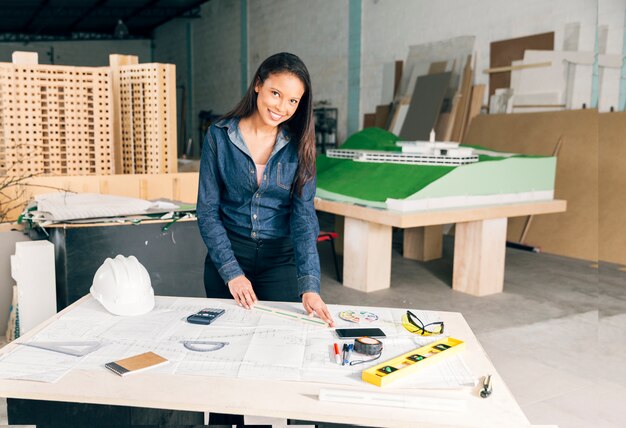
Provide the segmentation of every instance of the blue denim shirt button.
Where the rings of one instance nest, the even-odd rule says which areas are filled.
[[[252,218],[253,216],[253,219],[255,219],[257,218],[257,214],[253,214]]]

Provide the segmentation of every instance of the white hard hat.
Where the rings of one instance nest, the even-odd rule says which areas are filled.
[[[93,297],[97,300],[111,313],[122,316],[131,316],[144,314],[152,310],[155,304],[153,290],[148,272],[142,264],[133,256],[125,257],[119,254],[115,259],[107,258],[97,271],[94,277],[90,292]]]

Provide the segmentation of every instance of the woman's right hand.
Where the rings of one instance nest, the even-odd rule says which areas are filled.
[[[257,302],[257,298],[253,290],[252,283],[243,275],[241,275],[228,282],[228,286],[229,290],[237,304],[247,309],[251,309],[253,305]]]

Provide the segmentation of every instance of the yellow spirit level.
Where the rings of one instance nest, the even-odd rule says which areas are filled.
[[[362,373],[362,380],[377,386],[385,386],[401,378],[438,362],[449,356],[457,353],[465,349],[465,343],[460,340],[448,337],[437,341],[404,354],[365,370]]]

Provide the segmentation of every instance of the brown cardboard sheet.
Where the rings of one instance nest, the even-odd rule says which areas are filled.
[[[391,104],[386,104],[382,105],[378,105],[376,108],[375,119],[375,126],[383,129],[387,129],[387,124],[389,123],[389,119],[391,107]]]
[[[363,117],[363,129],[374,127],[376,124],[376,114],[374,113],[365,113]]]
[[[599,113],[599,219],[599,246],[600,260],[617,264],[626,265],[626,116],[626,112]]]
[[[465,144],[481,146],[501,151],[537,155],[551,156],[559,139],[563,140],[557,160],[557,170],[555,186],[555,199],[567,200],[567,209],[565,213],[535,216],[528,231],[525,244],[538,247],[544,252],[588,260],[598,260],[598,114],[596,110],[571,110],[556,112],[489,115],[480,115],[474,118],[469,129]],[[518,243],[527,217],[509,219],[507,239]],[[534,173],[529,169],[528,174]]]

